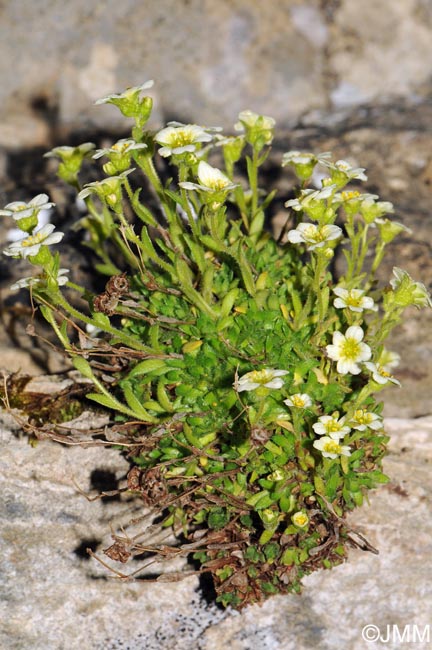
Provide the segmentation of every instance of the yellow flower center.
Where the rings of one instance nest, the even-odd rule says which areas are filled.
[[[121,154],[128,148],[129,144],[130,143],[115,143],[112,147],[112,149]]]
[[[378,365],[377,368],[380,375],[384,377],[391,377],[391,373],[387,372],[382,366]]]
[[[344,191],[341,193],[343,200],[348,200],[357,198],[360,196],[360,192],[356,191]]]
[[[371,422],[372,420],[372,414],[362,409],[360,409],[355,411],[354,416],[355,421],[359,423],[360,424],[367,424]]]
[[[346,304],[353,307],[361,307],[362,301],[363,296],[355,296],[350,293],[346,299]]]
[[[195,141],[195,134],[192,132],[184,129],[182,130],[178,130],[174,133],[171,134],[170,139],[170,143],[173,148],[181,147],[186,145],[191,144]]]
[[[294,396],[291,398],[294,406],[298,408],[303,408],[305,405],[304,399],[299,396]]]
[[[250,380],[254,383],[265,384],[272,379],[271,374],[266,370],[261,370],[259,371],[253,371],[249,373]]]
[[[305,233],[305,238],[314,242],[319,243],[325,241],[326,237],[324,232],[313,225],[312,225],[307,229],[305,230],[304,235]]]
[[[360,343],[356,339],[352,338],[346,338],[341,347],[341,354],[342,358],[349,360],[355,361],[359,357],[360,351]]]
[[[326,430],[328,433],[332,433],[340,431],[341,427],[339,423],[337,421],[333,420],[326,424]]]
[[[46,236],[42,233],[37,233],[34,235],[32,235],[26,238],[21,242],[21,246],[26,247],[30,247],[39,244],[44,241],[45,237]]]
[[[207,187],[211,187],[213,190],[218,191],[223,190],[229,183],[229,182],[221,178],[220,178],[212,180]]]
[[[309,518],[306,514],[302,512],[297,512],[299,513],[294,514],[292,518],[293,523],[297,526],[300,527],[304,527],[309,522]]]
[[[342,449],[340,445],[336,442],[338,441],[331,440],[331,441],[325,443],[323,447],[323,449],[326,453],[339,454],[340,454]]]

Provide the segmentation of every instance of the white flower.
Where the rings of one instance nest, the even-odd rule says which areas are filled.
[[[275,120],[271,117],[265,116],[260,115],[250,110],[246,110],[239,113],[238,117],[239,121],[234,125],[235,131],[242,131],[246,128],[253,128],[259,125],[259,128],[263,130],[270,130],[274,128],[275,124]]]
[[[37,215],[39,211],[48,209],[54,206],[55,204],[48,201],[49,197],[45,194],[39,194],[28,203],[17,201],[7,204],[4,209],[0,210],[0,216],[10,216],[17,220],[29,217],[35,214]]]
[[[332,360],[337,361],[337,371],[341,374],[359,374],[361,371],[359,363],[370,360],[372,354],[369,346],[362,342],[364,335],[362,328],[358,326],[352,326],[347,329],[345,335],[338,331],[334,332],[332,344],[326,346],[326,350],[328,355]]]
[[[312,405],[312,401],[309,395],[297,393],[290,396],[288,399],[284,400],[284,403],[289,406],[302,409],[310,407]]]
[[[309,518],[306,513],[302,511],[298,511],[292,515],[291,520],[294,525],[300,528],[303,528],[307,526],[309,522]]]
[[[383,385],[389,382],[393,383],[399,386],[401,385],[399,381],[395,378],[387,371],[385,367],[381,366],[380,363],[376,364],[372,362],[367,362],[363,365],[372,373],[372,379],[377,383]]]
[[[338,441],[350,432],[350,427],[345,424],[345,417],[339,418],[335,415],[326,415],[319,417],[318,422],[314,423],[312,427],[315,433],[320,436],[324,435]]]
[[[121,187],[125,178],[136,169],[132,168],[117,175],[106,178],[86,184],[82,190],[78,193],[77,199],[84,199],[94,193],[96,193],[100,198],[112,199],[112,204],[115,199],[120,200],[121,198]]]
[[[369,428],[375,430],[381,429],[383,425],[382,423],[382,419],[379,415],[370,412],[365,409],[359,409],[354,412],[354,414],[350,422],[351,427],[356,430],[363,431]]]
[[[390,284],[394,292],[393,297],[394,302],[397,306],[406,307],[412,304],[418,308],[429,306],[432,307],[432,299],[425,285],[419,282],[415,282],[407,272],[398,267],[394,267],[393,272],[394,278],[390,279]]]
[[[125,99],[127,100],[133,96],[133,95],[138,94],[142,91],[151,88],[154,84],[153,80],[149,80],[140,86],[128,88],[123,93],[115,94],[111,94],[97,100],[96,100],[95,104],[98,105],[106,103],[112,103],[113,101]]]
[[[195,152],[197,143],[210,142],[213,136],[207,130],[200,126],[193,124],[182,125],[176,122],[174,127],[171,122],[171,125],[166,127],[158,132],[154,138],[156,142],[163,145],[159,150],[159,154],[163,157],[167,157],[174,154],[180,154],[188,152]]]
[[[343,160],[339,160],[334,163],[323,160],[322,164],[329,168],[331,171],[331,177],[335,179],[342,176],[346,181],[355,179],[365,181],[367,180],[367,176],[364,174],[365,168],[355,168],[351,166],[348,162]]]
[[[412,230],[401,223],[387,219],[377,218],[373,226],[377,225],[378,229],[379,229],[381,238],[384,243],[390,243],[397,236],[401,233],[404,232],[408,234],[412,234]]]
[[[328,160],[331,156],[331,152],[324,152],[320,154],[315,154],[307,152],[291,151],[283,154],[282,166],[286,166],[287,164],[300,165],[307,165],[314,164]]]
[[[334,459],[341,455],[350,456],[351,452],[349,446],[340,445],[337,441],[327,436],[324,436],[318,440],[314,440],[313,447],[321,451],[323,456],[332,459]]]
[[[394,212],[394,207],[392,203],[384,201],[375,201],[375,195],[365,195],[360,205],[360,211],[365,221],[370,224],[381,217],[385,214]]]
[[[197,172],[199,184],[188,182],[184,182],[178,183],[182,188],[192,190],[200,190],[208,192],[226,192],[237,187],[237,184],[231,182],[229,178],[218,169],[211,166],[204,161],[200,161]]]
[[[337,287],[332,290],[338,296],[334,301],[333,305],[337,308],[347,308],[355,312],[361,312],[366,309],[376,311],[377,307],[374,303],[373,299],[364,295],[364,290],[354,289],[348,290],[341,287]]]
[[[262,387],[274,389],[278,389],[282,387],[284,382],[281,377],[288,374],[288,371],[268,368],[247,373],[241,377],[238,381],[234,383],[234,388],[239,392],[247,390],[250,391]]]
[[[120,139],[109,148],[100,149],[93,155],[93,159],[97,159],[105,155],[111,155],[122,156],[131,152],[135,150],[144,149],[148,146],[144,143],[138,143],[131,139]]]
[[[33,231],[33,234],[11,244],[8,248],[3,251],[5,255],[25,258],[36,255],[39,251],[41,246],[53,244],[60,242],[64,235],[62,232],[53,232],[56,227],[52,224],[47,224],[37,231]]]
[[[379,365],[383,368],[388,372],[399,365],[400,361],[400,355],[393,351],[388,350],[384,348],[381,353],[378,360]]]
[[[76,160],[79,167],[79,162],[83,159],[85,155],[95,148],[95,143],[87,142],[75,147],[66,145],[62,146],[56,147],[49,151],[44,154],[44,157],[54,157],[59,159],[64,162],[70,162],[74,159]]]
[[[339,238],[342,234],[342,230],[339,226],[325,224],[320,226],[303,222],[298,224],[297,228],[289,231],[287,236],[289,241],[292,243],[306,243],[308,251],[323,247],[330,241]]]
[[[367,176],[364,174],[365,168],[354,168],[347,162],[343,160],[339,160],[335,162],[334,167],[345,175],[350,179],[355,179],[365,181],[367,180]]]
[[[17,282],[10,286],[10,289],[13,290],[24,288],[29,288],[37,285],[42,283],[44,279],[41,275],[19,279]],[[66,275],[70,269],[60,268],[56,280],[58,285],[63,286],[69,281]]]
[[[336,189],[336,185],[329,185],[318,190],[308,189],[302,190],[299,198],[295,199],[291,199],[285,202],[285,207],[290,207],[296,211],[306,210],[307,212],[310,207],[313,207],[313,203],[319,201],[326,200],[330,198]]]

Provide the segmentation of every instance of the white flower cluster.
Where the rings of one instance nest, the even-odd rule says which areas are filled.
[[[323,415],[311,426],[315,435],[320,437],[313,442],[313,447],[321,452],[324,457],[334,459],[340,456],[351,456],[350,446],[342,444],[341,440],[353,430],[362,431],[368,429],[377,430],[382,428],[382,418],[378,415],[365,409],[357,409],[349,419],[346,415],[339,418],[339,413],[335,412],[331,415]],[[288,374],[288,371],[270,368],[248,372],[234,382],[234,387],[237,392],[255,390],[259,388],[274,389],[281,389],[284,385],[283,377]],[[311,397],[305,393],[294,393],[282,402],[289,407],[296,410],[313,409],[313,403]],[[398,362],[398,355],[387,352],[386,368]]]

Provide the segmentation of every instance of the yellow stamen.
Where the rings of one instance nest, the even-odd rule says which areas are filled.
[[[346,338],[341,347],[341,356],[345,359],[354,361],[359,358],[360,348],[360,343],[356,339],[352,338]]]
[[[26,247],[30,247],[39,244],[44,241],[45,237],[46,236],[42,233],[37,233],[34,235],[32,235],[26,238],[21,242],[21,246]]]
[[[336,441],[332,440],[333,441],[326,442],[323,447],[323,449],[326,453],[339,454],[340,454],[342,449],[341,447]]]

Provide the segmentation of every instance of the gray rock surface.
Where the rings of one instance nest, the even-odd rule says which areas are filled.
[[[168,117],[226,126],[232,124],[239,111],[247,108],[274,116],[281,125],[287,126],[309,111],[393,100],[397,97],[427,97],[431,92],[430,62],[432,58],[432,12],[429,0],[405,0],[401,2],[388,2],[341,0],[286,0],[264,3],[257,0],[162,0],[151,2],[106,0],[102,2],[43,0],[33,3],[22,0],[6,0],[0,6],[0,145],[11,148],[42,145],[62,132],[92,124],[111,128],[119,124],[116,109],[108,106],[97,108],[91,105],[95,99],[154,78],[158,82],[154,90],[156,123]]]
[[[227,645],[233,650],[363,650],[367,648],[401,648],[397,643],[367,643],[361,638],[364,625],[378,625],[385,640],[389,628],[416,625],[421,632],[430,624],[432,612],[432,574],[431,557],[432,521],[429,507],[432,490],[430,467],[432,460],[432,417],[413,419],[387,419],[386,426],[393,439],[384,467],[392,482],[372,493],[369,504],[351,514],[350,521],[381,553],[377,556],[353,549],[348,562],[332,570],[313,574],[305,579],[303,596],[275,597],[239,613],[223,611],[203,600],[196,576],[172,583],[121,582],[111,576],[94,560],[85,559],[85,546],[103,548],[110,544],[109,526],[117,528],[139,513],[139,504],[133,501],[113,500],[88,502],[75,487],[95,495],[102,479],[122,484],[128,464],[115,451],[110,449],[69,447],[43,440],[33,449],[20,432],[20,425],[5,411],[1,415],[0,501],[2,528],[0,535],[1,592],[0,613],[0,647],[12,650],[219,650]]]
[[[62,194],[57,184],[48,178],[42,161],[29,165],[19,152],[20,148],[68,143],[71,131],[120,128],[120,121],[113,106],[93,107],[94,99],[154,77],[154,127],[169,118],[231,127],[239,110],[248,108],[275,116],[282,130],[273,150],[268,180],[278,186],[281,206],[294,178],[274,173],[283,152],[290,149],[327,150],[368,170],[369,181],[363,188],[395,203],[397,219],[413,230],[393,246],[381,278],[387,282],[394,264],[407,269],[415,278],[431,286],[432,115],[431,110],[432,10],[430,0],[407,0],[391,3],[345,0],[286,0],[267,4],[254,0],[126,2],[75,2],[8,0],[0,8],[0,148],[1,205],[11,200],[27,200],[40,191]],[[31,448],[15,420],[1,412],[0,501],[0,647],[12,650],[171,650],[218,650],[228,644],[232,650],[363,650],[367,648],[402,648],[401,643],[366,643],[360,634],[364,625],[377,625],[385,636],[388,626],[423,625],[432,623],[431,572],[431,463],[432,313],[412,311],[407,314],[388,345],[403,356],[397,375],[404,387],[384,391],[387,428],[393,439],[384,468],[393,481],[371,494],[371,504],[353,513],[351,521],[380,551],[379,557],[353,550],[348,564],[306,578],[303,596],[277,597],[241,613],[223,612],[203,599],[196,576],[172,583],[119,582],[85,554],[85,547],[104,549],[110,544],[110,525],[117,529],[140,511],[137,503],[125,499],[87,502],[75,486],[91,494],[123,483],[128,464],[111,449],[69,447],[44,441]],[[2,278],[0,288],[7,301],[0,330],[0,367],[37,374],[64,369],[64,360],[40,341],[24,334],[30,311],[6,289],[13,280]],[[17,188],[9,170],[23,169]],[[5,226],[0,223],[0,238],[3,249]],[[0,276],[10,271],[3,259]],[[17,277],[28,275],[22,266]]]

